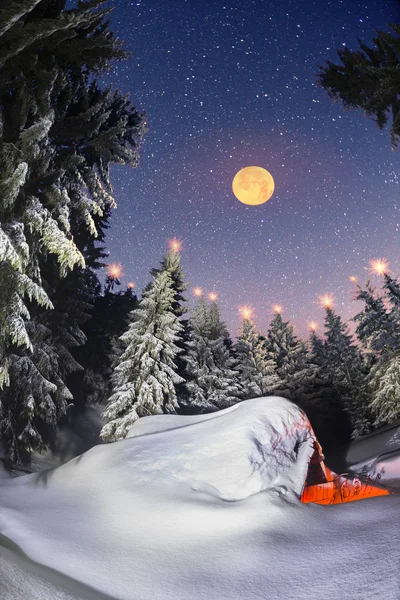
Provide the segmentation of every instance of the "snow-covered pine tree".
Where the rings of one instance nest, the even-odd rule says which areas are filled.
[[[297,384],[299,391],[299,404],[306,413],[319,440],[326,449],[336,445],[343,435],[343,423],[347,424],[347,420],[343,414],[343,410],[332,390],[332,384],[328,373],[324,368],[326,358],[323,340],[317,334],[313,329],[306,344],[307,348],[305,371],[306,377]],[[300,374],[304,371],[300,370]]]
[[[260,336],[250,318],[244,318],[242,322],[241,328],[235,348],[235,354],[238,362],[236,369],[240,372],[241,398],[245,400],[256,397],[272,395],[282,386],[282,382],[277,372],[277,364],[273,358],[269,357],[263,340]]]
[[[362,300],[365,304],[365,308],[351,319],[357,323],[356,334],[362,346],[366,351],[368,359],[372,362],[388,350],[394,350],[400,340],[400,331],[397,330],[395,314],[391,314],[386,310],[383,298],[379,296],[368,281],[364,289],[358,285],[355,300]],[[396,311],[395,307],[392,308]]]
[[[276,312],[270,324],[266,342],[266,346],[268,353],[276,363],[279,370],[282,367],[290,349],[293,339],[294,334],[293,332],[293,328],[288,322],[284,322],[280,312]]]
[[[351,436],[356,437],[366,433],[370,430],[371,422],[369,411],[370,394],[367,384],[367,368],[357,347],[353,344],[352,337],[349,333],[347,325],[343,323],[341,317],[335,313],[331,307],[326,307],[325,328],[324,359],[322,371],[330,385],[333,401],[343,406],[349,416],[353,431]]]
[[[192,340],[192,331],[189,321],[185,316],[187,311],[185,293],[187,286],[184,280],[184,272],[181,263],[181,259],[180,250],[172,247],[168,252],[162,261],[160,268],[154,268],[150,271],[153,277],[161,272],[168,271],[171,275],[174,294],[174,300],[172,308],[173,312],[179,319],[183,329],[177,341],[177,345],[180,351],[176,358],[177,373],[182,378],[183,382],[176,387],[178,399],[184,403],[187,399],[187,389],[185,382],[190,379],[190,375],[187,370],[187,364],[185,358],[188,354],[191,340]]]
[[[399,312],[400,310],[400,284],[397,279],[391,277],[388,273],[384,273],[384,285],[383,287],[386,292],[389,301],[392,307]]]
[[[383,288],[385,292],[391,308],[389,314],[389,316],[394,325],[394,333],[391,345],[391,350],[396,351],[400,349],[400,282],[386,273],[384,275],[384,284]]]
[[[383,288],[389,302],[388,312],[385,311],[386,320],[390,325],[390,335],[386,335],[384,345],[376,363],[372,367],[369,376],[369,381],[372,397],[370,408],[375,419],[374,426],[378,427],[393,422],[400,417],[400,293],[400,286],[397,280],[385,272]],[[376,327],[381,326],[378,322]]]
[[[400,352],[395,352],[389,357],[385,357],[385,360],[380,360],[377,364],[372,367],[370,375],[370,383],[373,398],[370,405],[370,408],[375,418],[374,427],[380,427],[400,419]]]
[[[307,395],[312,394],[313,382],[317,367],[312,361],[306,345],[302,341],[298,339],[294,332],[294,327],[287,321],[283,321],[280,312],[276,312],[270,325],[266,342],[267,355],[275,361],[277,366],[277,373],[281,381],[279,389],[279,393],[285,397],[301,405]]]
[[[75,384],[73,388],[75,404],[78,403],[80,407],[88,403],[104,404],[112,394],[112,386],[111,377],[118,360],[124,350],[124,344],[119,338],[127,329],[129,322],[129,314],[138,307],[137,297],[130,288],[123,291],[112,292],[108,290],[96,297],[92,312],[92,317],[83,328],[87,338],[86,345],[79,350],[78,361],[84,368],[83,379]]]
[[[226,326],[221,319],[217,303],[213,302],[209,307],[204,299],[200,298],[190,325],[193,330],[193,337],[189,345],[189,350],[185,359],[187,364],[186,371],[188,376],[186,385],[188,392],[188,396],[180,400],[181,412],[193,414],[210,412],[228,407],[237,402],[239,398],[239,390],[238,373],[235,367],[235,362],[231,355],[230,350],[231,343]]]
[[[319,396],[318,386],[316,384],[319,378],[319,367],[315,360],[315,354],[311,350],[308,344],[299,339],[294,335],[287,355],[284,360],[279,372],[282,379],[283,394],[296,403],[304,409]]]
[[[209,337],[212,341],[221,338],[225,341],[226,346],[230,348],[232,344],[228,330],[225,323],[222,321],[219,308],[217,301],[214,300],[210,302],[207,318],[209,331]]]
[[[83,267],[84,259],[75,242],[72,214],[96,236],[93,215],[113,203],[108,170],[111,163],[137,165],[137,149],[143,129],[142,119],[126,98],[109,89],[101,90],[94,77],[112,60],[125,57],[125,51],[106,26],[107,10],[98,9],[100,2],[79,3],[78,9],[64,10],[64,2],[35,1],[10,2],[0,16],[0,283],[3,292],[0,296],[0,388],[12,383],[11,376],[19,378],[15,383],[26,389],[35,384],[34,393],[13,395],[3,388],[0,409],[0,437],[8,452],[18,460],[18,456],[44,444],[41,430],[51,422],[55,424],[64,411],[54,398],[61,384],[47,380],[39,368],[45,361],[35,362],[34,340],[43,340],[42,332],[35,334],[35,318],[27,328],[29,318],[40,314],[39,305],[51,309],[52,303],[45,291],[43,264],[54,260],[61,277],[76,266]],[[56,354],[52,349],[48,351],[48,361],[55,360]],[[60,370],[55,365],[51,372],[60,377]]]
[[[154,278],[160,273],[164,271],[169,271],[172,281],[172,288],[174,292],[174,299],[172,307],[173,312],[177,317],[181,317],[187,310],[185,305],[186,301],[184,293],[187,288],[187,285],[184,281],[184,274],[181,262],[180,252],[178,250],[170,249],[164,258],[161,262],[161,268],[152,268],[151,273],[152,277]]]
[[[127,331],[120,337],[126,348],[118,360],[113,375],[113,384],[114,390],[104,414],[104,425],[101,432],[102,439],[108,443],[124,438],[135,421],[140,417],[174,411],[178,408],[175,386],[182,381],[176,371],[175,359],[179,352],[177,344],[182,327],[173,311],[173,305],[175,297],[172,280],[170,273],[167,269],[156,276],[150,289],[145,292],[139,307],[131,313],[132,321]]]

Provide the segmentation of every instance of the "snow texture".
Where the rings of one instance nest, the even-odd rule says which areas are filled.
[[[112,444],[98,446],[57,469],[2,481],[0,500],[0,599],[37,598],[44,600],[102,598],[101,594],[120,600],[260,600],[321,598],[336,600],[344,595],[359,600],[381,597],[390,600],[399,600],[398,566],[400,559],[399,496],[379,498],[339,506],[303,505],[298,501],[312,450],[313,434],[303,413],[291,403],[276,396],[246,401],[217,413],[196,417],[165,415],[143,418],[132,427],[129,438]]]
[[[369,460],[374,459],[380,454],[398,451],[400,454],[400,423],[380,429],[369,435],[357,438],[350,446],[347,452],[346,461],[350,468],[358,463],[364,463]]]
[[[347,454],[347,460],[349,464],[349,470],[363,475],[367,475],[373,479],[378,478],[381,483],[389,489],[396,492],[400,492],[400,429],[399,424],[381,429],[368,436],[358,439],[351,445]]]

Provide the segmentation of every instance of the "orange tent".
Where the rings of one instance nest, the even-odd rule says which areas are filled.
[[[362,481],[357,477],[350,479],[343,475],[338,475],[328,468],[324,463],[324,458],[320,444],[315,439],[314,446],[314,451],[310,461],[305,484],[300,499],[303,503],[335,504],[354,501],[370,497],[388,495],[389,491],[376,486],[374,481],[368,478]]]

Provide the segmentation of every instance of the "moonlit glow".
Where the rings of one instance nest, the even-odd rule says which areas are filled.
[[[320,296],[319,301],[320,301],[320,305],[325,308],[328,309],[332,308],[334,303],[334,298],[333,296],[328,294],[323,294],[325,295]]]
[[[118,263],[114,263],[107,265],[107,275],[112,278],[115,279],[119,279],[122,275],[123,272],[122,265]]]
[[[218,298],[218,294],[215,292],[209,292],[208,295],[208,299],[211,301],[215,302]]]
[[[281,314],[283,309],[283,307],[281,305],[277,304],[273,306],[273,309],[274,313],[279,314]]]
[[[240,170],[235,176],[232,183],[232,189],[234,194],[239,201],[245,204],[254,206],[262,204],[269,200],[274,193],[275,185],[272,175],[264,168],[257,166],[249,166]]]
[[[193,295],[196,297],[201,297],[203,295],[203,291],[201,287],[194,287],[193,290]]]
[[[245,305],[243,306],[239,306],[239,308],[238,308],[240,316],[244,319],[251,319],[253,315],[253,309],[249,306]]]
[[[180,252],[182,249],[182,241],[175,237],[169,240],[168,241],[168,245],[169,249],[175,252]]]
[[[389,272],[389,261],[385,259],[371,259],[369,263],[370,265],[369,271],[376,274],[380,275],[384,275],[384,274]]]

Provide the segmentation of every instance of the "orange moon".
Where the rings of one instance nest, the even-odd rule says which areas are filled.
[[[235,176],[232,183],[232,189],[234,194],[239,201],[245,204],[254,206],[263,204],[270,199],[274,192],[275,186],[274,180],[271,174],[264,168],[256,166],[249,166],[240,170]]]

